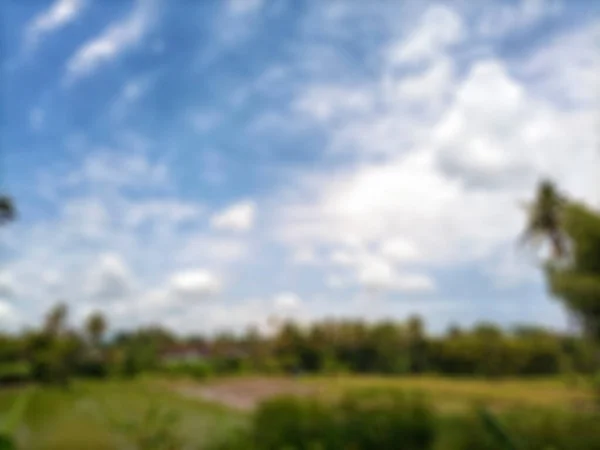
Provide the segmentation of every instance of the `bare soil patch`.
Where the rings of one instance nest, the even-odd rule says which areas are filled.
[[[186,383],[176,385],[175,390],[186,397],[197,398],[217,403],[240,410],[248,411],[253,409],[256,405],[265,400],[279,395],[295,395],[299,396],[314,395],[317,391],[316,387],[304,385],[297,380],[288,378],[276,378],[261,378],[227,379],[199,384]]]

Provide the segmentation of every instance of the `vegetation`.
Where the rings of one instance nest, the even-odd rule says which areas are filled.
[[[100,313],[93,313],[86,321],[82,331],[67,327],[68,310],[62,303],[49,312],[41,329],[29,329],[19,335],[0,335],[0,379],[3,383],[33,381],[67,386],[73,377],[104,378],[115,376],[130,377],[146,372],[162,373],[166,375],[188,375],[200,379],[215,375],[239,373],[370,374],[404,375],[413,374],[435,374],[457,376],[502,377],[592,374],[595,364],[592,343],[578,337],[537,328],[527,327],[504,330],[490,324],[479,324],[470,329],[451,328],[446,334],[437,336],[426,334],[421,319],[414,318],[405,323],[387,322],[370,324],[357,321],[329,321],[301,327],[293,323],[285,324],[278,333],[268,338],[250,331],[241,335],[220,335],[212,338],[200,337],[177,338],[166,330],[155,327],[115,335],[110,339],[103,338],[108,324]],[[187,349],[202,349],[202,354],[192,359],[166,359],[165,354],[182,346]]]
[[[596,414],[523,409],[503,412],[498,418],[480,410],[475,410],[468,414],[436,413],[428,399],[395,392],[371,390],[351,393],[334,403],[318,402],[312,399],[282,398],[266,402],[258,410],[253,418],[250,429],[239,433],[228,442],[217,447],[221,450],[251,449],[255,450],[308,449],[335,450],[339,449],[442,450],[506,450],[511,449],[534,450],[547,449],[564,450],[591,449],[600,447],[600,432],[595,425],[600,417]]]
[[[161,450],[201,449],[210,442],[222,440],[235,431],[245,427],[248,419],[239,413],[195,400],[188,400],[148,380],[74,381],[68,390],[52,386],[45,386],[30,393],[28,405],[18,425],[12,431],[20,448],[31,450],[77,450],[91,448],[98,450],[106,449]],[[21,389],[0,390],[0,419],[22,398]]]
[[[528,209],[528,220],[524,237],[531,242],[548,241],[550,251],[544,267],[550,292],[567,307],[581,326],[581,336],[533,327],[519,327],[507,330],[485,322],[464,330],[454,325],[443,335],[429,335],[422,320],[416,316],[404,322],[325,321],[308,326],[286,323],[270,338],[252,329],[240,335],[195,336],[179,337],[157,326],[108,335],[108,320],[99,312],[92,313],[79,330],[68,326],[68,308],[61,302],[48,313],[42,327],[15,334],[0,334],[0,384],[42,383],[42,390],[0,390],[0,448],[14,448],[15,441],[25,448],[84,448],[91,438],[98,448],[139,448],[161,450],[185,448],[256,449],[436,449],[579,449],[600,448],[600,430],[593,426],[600,418],[577,381],[579,377],[598,378],[598,348],[600,344],[600,213],[562,196],[550,182],[543,182]],[[184,376],[202,379],[225,374],[278,374],[304,374],[303,384],[320,386],[319,399],[282,398],[268,401],[251,417],[183,398],[164,389],[165,384],[144,381],[143,374],[158,374],[162,377]],[[15,214],[10,198],[0,197],[0,223],[13,219]],[[466,414],[465,405],[492,406],[494,413],[480,407]],[[410,394],[402,391],[429,393],[435,402]],[[558,388],[557,374],[570,382]],[[525,387],[524,377],[529,377],[536,386]],[[541,381],[541,376],[552,376],[555,380]]]
[[[5,195],[0,195],[0,225],[11,221],[15,219],[16,215],[16,209],[13,202],[11,198]]]

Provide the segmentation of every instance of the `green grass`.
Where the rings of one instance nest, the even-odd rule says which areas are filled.
[[[69,390],[49,387],[36,387],[17,435],[20,448],[32,450],[136,449],[126,443],[132,441],[132,435],[121,431],[117,425],[142,419],[154,405],[167,411],[175,412],[179,417],[174,432],[183,445],[176,448],[202,449],[203,444],[222,439],[236,430],[245,428],[249,422],[249,415],[225,407],[206,402],[196,397],[186,398],[172,389],[175,385],[172,380],[143,379],[135,381],[76,382]],[[337,377],[331,376],[302,377],[284,380],[293,392],[295,385],[305,386],[321,400],[333,400],[352,390],[378,390],[419,391],[425,394],[436,408],[442,411],[468,412],[475,403],[503,409],[507,407],[546,408],[562,411],[592,404],[592,395],[585,385],[577,386],[569,385],[562,379],[510,379],[494,381],[427,376],[415,377],[371,377],[346,375]],[[199,386],[215,383],[227,386],[233,382],[245,393],[245,380],[256,381],[269,385],[282,378],[254,377],[236,377],[210,380],[206,382],[189,381],[184,382]],[[4,418],[24,388],[0,389],[0,421]]]
[[[195,400],[189,400],[168,391],[156,384],[148,381],[111,381],[107,382],[77,382],[67,391],[62,389],[45,387],[36,389],[17,433],[18,447],[34,450],[48,450],[113,449],[130,448],[134,436],[131,431],[123,432],[118,426],[132,421],[138,422],[154,407],[159,407],[166,411],[171,411],[179,415],[174,432],[185,448],[196,449],[209,442],[223,437],[246,424],[248,417],[222,407]],[[0,390],[0,417],[6,415],[22,390],[17,389]]]
[[[533,379],[512,379],[490,380],[466,378],[454,378],[430,376],[385,377],[371,376],[352,376],[326,377],[319,376],[303,378],[302,382],[312,387],[322,396],[337,397],[349,391],[359,389],[386,389],[422,392],[428,396],[436,406],[445,409],[460,409],[478,404],[501,408],[514,406],[565,409],[576,409],[592,404],[593,396],[589,387],[584,384],[578,386],[568,385],[564,380],[557,378]]]

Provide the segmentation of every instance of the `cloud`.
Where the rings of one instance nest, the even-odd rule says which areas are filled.
[[[236,239],[225,238],[213,236],[207,233],[198,233],[190,236],[183,241],[180,249],[177,249],[177,259],[179,263],[184,264],[196,263],[201,261],[213,264],[237,262],[241,261],[248,255],[248,246],[246,242]]]
[[[137,45],[147,33],[155,15],[155,0],[137,0],[136,5],[130,15],[110,25],[98,36],[83,44],[67,62],[65,80],[66,84],[70,84],[82,78],[90,75],[102,65],[118,57],[123,53]]]
[[[171,292],[178,298],[188,300],[193,300],[202,299],[211,296],[220,292],[222,287],[222,282],[218,276],[207,270],[203,269],[192,269],[179,272],[172,275],[169,284]]]
[[[597,118],[589,92],[569,109],[546,89],[535,90],[549,79],[566,86],[566,74],[585,83],[594,67],[594,25],[571,33],[526,57],[536,63],[529,68],[525,60],[517,71],[506,61],[479,54],[460,66],[450,50],[459,43],[467,45],[465,23],[452,9],[440,6],[427,9],[413,33],[388,47],[387,57],[374,76],[354,84],[346,94],[339,94],[339,85],[325,85],[317,79],[298,89],[292,103],[296,120],[321,123],[329,154],[345,152],[353,162],[338,167],[334,175],[316,170],[301,174],[277,203],[277,236],[292,250],[305,247],[330,249],[330,264],[345,271],[360,285],[378,289],[432,290],[436,283],[429,274],[432,268],[478,263],[500,258],[499,249],[512,244],[522,227],[522,214],[517,201],[526,198],[540,177],[551,176],[574,197],[600,203],[593,181],[600,163],[594,124]],[[562,43],[572,40],[583,45],[568,67],[552,71],[548,61],[561,59]],[[393,70],[397,64],[420,62],[412,71]],[[348,99],[360,92],[360,102],[328,101],[331,97]],[[499,276],[509,270],[490,271]]]
[[[243,15],[256,12],[263,6],[264,0],[227,0],[227,7],[231,14],[238,15]]]
[[[253,227],[256,213],[256,207],[255,203],[249,200],[245,200],[234,204],[222,211],[214,215],[211,219],[211,226],[216,229],[233,231],[238,232],[243,232],[248,231]]]
[[[517,73],[529,78],[535,83],[533,89],[543,96],[564,100],[573,105],[583,105],[597,108],[600,103],[600,92],[598,88],[598,74],[600,70],[600,20],[594,20],[574,30],[569,30],[552,37],[549,43],[533,54],[527,54],[517,62]],[[556,61],[560,61],[560,70],[556,70]]]
[[[530,27],[540,22],[556,16],[562,12],[563,4],[561,0],[520,0],[512,4],[499,2],[488,4],[478,25],[478,30],[482,35],[490,37],[498,37]]]
[[[287,312],[297,309],[302,303],[301,299],[298,295],[293,292],[283,292],[276,295],[273,300],[276,311]]]
[[[387,56],[392,64],[415,63],[438,56],[440,52],[458,43],[465,38],[466,31],[461,17],[448,7],[440,5],[430,6],[407,38],[395,43],[389,48]]]
[[[109,114],[113,120],[118,121],[123,119],[129,113],[132,108],[153,86],[156,80],[157,76],[153,74],[133,78],[127,81],[123,86],[122,90],[117,96],[110,108]]]
[[[90,270],[88,274],[86,285],[90,298],[94,300],[108,301],[113,300],[118,300],[128,295],[133,289],[135,285],[135,280],[128,266],[120,255],[113,253],[107,253],[100,256],[95,264]]]
[[[203,209],[197,204],[177,199],[150,199],[131,202],[125,213],[123,220],[127,226],[138,227],[149,222],[155,222],[159,221],[164,224],[178,224],[192,221],[201,216]]]
[[[68,174],[62,183],[68,186],[75,186],[88,185],[114,188],[135,187],[140,188],[156,186],[164,186],[168,183],[167,168],[163,163],[151,163],[143,153],[124,150],[123,155],[116,152],[103,150],[96,152],[91,152],[80,168]]]
[[[17,283],[13,274],[13,273],[6,271],[2,271],[0,274],[0,298],[4,298],[4,299],[13,297],[16,293],[18,289],[17,288]]]
[[[300,248],[294,251],[292,255],[292,263],[300,265],[309,265],[314,264],[318,262],[318,258],[315,252],[312,248],[307,247],[305,248]]]
[[[367,289],[375,291],[387,290],[391,291],[414,292],[429,292],[435,290],[435,283],[431,278],[423,274],[409,273],[399,273],[392,264],[382,259],[368,257],[358,262],[357,275],[359,283]]]
[[[36,47],[41,39],[51,33],[60,29],[76,19],[83,11],[88,2],[85,0],[56,0],[48,9],[42,12],[31,21],[25,28],[25,47],[30,50]]]
[[[8,325],[9,326],[14,326],[19,319],[17,311],[9,304],[0,300],[0,323],[4,326]]]

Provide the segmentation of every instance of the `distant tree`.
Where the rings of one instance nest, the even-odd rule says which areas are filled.
[[[57,303],[48,313],[45,320],[44,329],[49,335],[55,336],[61,333],[65,330],[66,326],[66,322],[68,315],[68,308],[65,303]]]
[[[545,268],[549,287],[552,294],[558,298],[578,320],[584,331],[596,345],[600,344],[600,213],[582,204],[568,200],[558,193],[554,185],[548,181],[543,181],[538,188],[535,201],[529,206],[528,223],[525,232],[526,237],[542,236],[550,242],[553,253]]]
[[[526,205],[527,213],[527,222],[523,238],[527,242],[538,242],[542,239],[547,239],[550,243],[554,258],[562,258],[566,252],[566,238],[562,228],[563,216],[563,210],[566,202],[563,196],[559,193],[552,181],[544,180],[539,184],[534,200]]]
[[[551,291],[557,297],[578,317],[584,329],[596,342],[600,344],[600,213],[580,204],[570,203],[565,207],[564,216],[564,233],[568,236],[571,249],[567,263],[562,265],[548,264],[546,271]]]
[[[13,202],[11,198],[5,195],[0,195],[0,225],[10,221],[14,220],[16,216],[16,209]]]
[[[87,318],[85,326],[87,335],[90,342],[94,347],[99,347],[107,328],[107,324],[106,320],[104,316],[101,312],[94,312]]]

